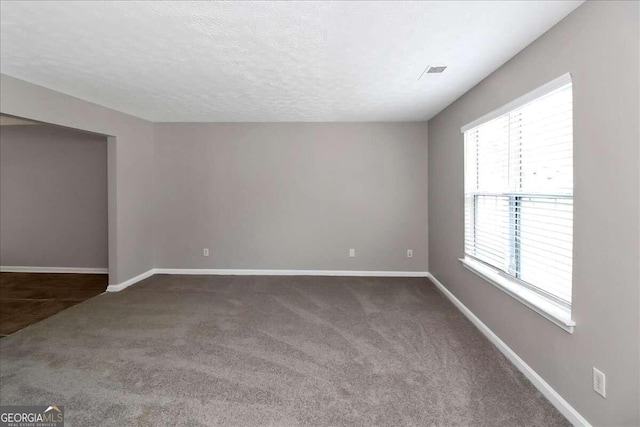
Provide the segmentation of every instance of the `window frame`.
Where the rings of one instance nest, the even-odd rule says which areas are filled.
[[[466,254],[466,242],[467,227],[466,219],[463,228],[463,256],[459,260],[465,268],[487,281],[566,331],[572,333],[576,324],[572,318],[572,305],[548,293],[543,290],[474,257]],[[559,77],[481,117],[460,128],[462,134],[478,126],[509,113],[558,89],[569,84],[573,84],[570,72]],[[517,206],[521,201],[523,194],[516,194],[508,195],[509,217],[509,232],[516,227],[517,217]],[[465,140],[464,144],[463,185],[463,204],[466,216],[467,203],[466,198],[467,149]],[[517,247],[513,246],[510,239],[510,260],[514,255],[517,262]],[[535,194],[536,197],[550,197],[553,195]],[[473,202],[473,210],[477,209],[477,202]],[[473,200],[477,200],[480,195],[476,194]],[[573,270],[571,287],[573,287]],[[575,191],[571,196],[572,201]]]

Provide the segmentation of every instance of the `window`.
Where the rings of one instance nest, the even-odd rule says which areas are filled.
[[[573,229],[573,124],[572,87],[570,76],[566,75],[487,116],[463,128],[465,144],[465,265],[501,287],[517,298],[567,329],[574,327],[571,320]]]

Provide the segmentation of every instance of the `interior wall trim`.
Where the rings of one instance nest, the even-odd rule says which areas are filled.
[[[494,344],[533,384],[574,426],[582,426],[589,427],[592,425],[539,375],[538,373],[521,358],[466,306],[438,280],[429,272],[428,277],[451,302]]]
[[[239,275],[262,276],[344,276],[367,277],[428,277],[428,272],[424,271],[366,271],[344,270],[288,270],[266,269],[177,269],[159,268],[154,270],[156,274],[174,274],[197,275]]]
[[[364,277],[428,277],[428,272],[424,271],[363,271],[341,270],[285,270],[263,269],[193,269],[155,268],[147,271],[139,275],[118,284],[110,284],[107,288],[107,292],[118,292],[130,286],[155,274],[188,275],[233,275],[266,276],[341,276]]]
[[[155,274],[155,269],[151,269],[147,271],[127,280],[117,284],[109,284],[105,292],[116,292],[121,291],[130,286],[136,283],[152,276]]]
[[[73,267],[52,267],[30,266],[0,266],[0,272],[29,273],[61,273],[84,274],[108,274],[108,268],[95,268]]]

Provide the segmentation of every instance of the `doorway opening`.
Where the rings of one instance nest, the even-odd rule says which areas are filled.
[[[9,335],[21,329],[104,292],[108,284],[109,260],[107,136],[0,114],[0,337]]]

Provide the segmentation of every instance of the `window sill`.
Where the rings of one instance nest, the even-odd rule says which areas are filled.
[[[476,274],[533,310],[569,333],[573,333],[575,323],[571,318],[571,310],[544,296],[500,274],[495,270],[477,261],[467,258],[459,259],[465,268]]]

